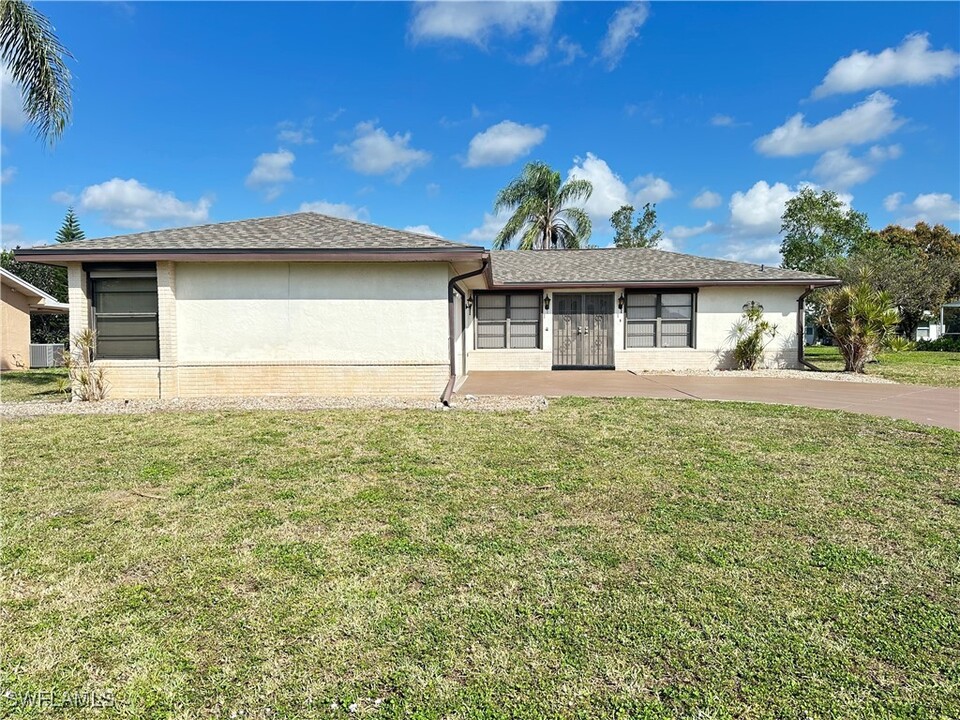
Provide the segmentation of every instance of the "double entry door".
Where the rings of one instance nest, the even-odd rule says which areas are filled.
[[[613,368],[615,364],[614,357],[614,295],[610,293],[553,293],[553,356],[552,363],[554,369],[576,369]]]

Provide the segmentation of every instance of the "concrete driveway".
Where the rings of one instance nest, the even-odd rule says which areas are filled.
[[[644,374],[616,371],[552,371],[548,372],[471,372],[457,394],[490,395],[542,395],[546,396],[629,397],[745,401],[803,406],[846,411],[902,419],[960,431],[960,388],[944,388],[913,385],[866,383],[787,378],[692,376]]]

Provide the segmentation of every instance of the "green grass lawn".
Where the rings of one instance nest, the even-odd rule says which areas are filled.
[[[878,362],[868,364],[866,373],[901,383],[918,384],[946,387],[960,387],[960,353],[950,352],[927,352],[907,351],[907,352],[883,352],[877,357]],[[826,371],[843,371],[843,361],[836,347],[828,346],[805,347],[805,356],[811,362]]]
[[[63,402],[69,398],[60,388],[58,383],[67,381],[67,371],[62,368],[44,368],[29,370],[7,371],[0,373],[0,401],[5,402]]]
[[[538,414],[399,411],[172,413],[126,416],[56,416],[3,423],[0,687],[18,699],[38,691],[113,691],[121,710],[29,712],[0,696],[0,713],[18,717],[255,718],[374,717],[454,718],[613,717],[785,718],[960,717],[960,433],[874,418],[798,408],[725,403],[567,399]]]

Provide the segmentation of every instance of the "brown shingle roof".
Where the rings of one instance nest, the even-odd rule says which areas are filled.
[[[575,285],[600,284],[685,283],[696,284],[706,282],[719,283],[760,282],[832,284],[833,278],[790,270],[726,260],[713,259],[653,249],[606,248],[602,249],[541,251],[495,251],[491,253],[491,267],[493,283],[498,286],[523,285],[531,286],[568,284]]]
[[[305,212],[287,215],[162,230],[78,241],[29,249],[46,253],[100,251],[272,251],[379,250],[383,251],[476,250],[481,249],[432,236],[312,213]]]

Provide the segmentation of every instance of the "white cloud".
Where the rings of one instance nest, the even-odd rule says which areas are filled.
[[[204,197],[194,202],[180,200],[173,193],[154,190],[133,179],[125,180],[114,178],[101,184],[88,186],[80,193],[78,205],[82,210],[100,213],[106,223],[120,228],[143,229],[153,226],[178,224],[185,225],[201,223],[207,220],[212,202],[210,198]]]
[[[278,123],[277,128],[278,133],[277,138],[280,143],[296,145],[313,144],[315,140],[312,133],[312,128],[314,118],[310,117],[299,123],[287,120]]]
[[[12,166],[3,168],[0,172],[0,184],[6,184],[12,181],[15,176],[17,172],[17,168]]]
[[[547,126],[536,127],[531,125],[522,125],[511,121],[505,120],[475,135],[470,142],[465,166],[472,167],[506,165],[530,153],[533,148],[542,143],[546,136]]]
[[[6,130],[17,131],[23,128],[27,119],[22,106],[22,96],[20,90],[14,83],[12,78],[5,66],[0,66],[0,127]]]
[[[356,207],[346,203],[335,203],[322,200],[300,203],[299,212],[311,212],[341,218],[353,220],[366,220],[370,217],[366,207]]]
[[[820,152],[848,145],[857,145],[877,140],[897,130],[906,121],[896,116],[893,108],[897,102],[882,92],[876,92],[860,103],[836,116],[827,119],[816,125],[805,124],[803,113],[796,113],[783,125],[755,141],[754,146],[763,155],[785,157]]]
[[[574,165],[568,172],[568,178],[579,178],[589,180],[593,187],[592,195],[584,206],[596,225],[606,226],[612,213],[624,205],[641,206],[648,202],[658,202],[673,196],[674,192],[668,181],[651,175],[640,176],[628,185],[614,172],[605,161],[591,153],[587,153],[586,158],[574,158]]]
[[[694,237],[714,230],[715,226],[713,222],[708,221],[702,225],[697,227],[677,226],[671,229],[668,233],[671,237],[682,240]]]
[[[729,203],[730,215],[726,225],[714,226],[711,230],[723,235],[726,239],[721,251],[721,257],[738,261],[777,265],[782,261],[779,253],[780,243],[779,232],[786,203],[806,187],[818,191],[820,186],[810,183],[800,183],[794,188],[780,182],[772,184],[760,180],[745,192],[739,191],[732,195]],[[850,194],[838,193],[838,198],[844,208],[849,208],[853,198]]]
[[[59,204],[70,205],[76,201],[76,197],[72,194],[66,191],[57,191],[51,195],[51,201]]]
[[[609,21],[607,31],[600,44],[600,56],[610,70],[614,69],[621,61],[629,45],[638,35],[640,29],[649,17],[649,3],[644,0],[637,0],[617,10]]]
[[[420,225],[416,225],[404,227],[404,231],[426,235],[440,237],[440,234],[436,232],[426,224],[422,224]]]
[[[651,174],[636,177],[631,183],[631,187],[633,194],[634,203],[641,205],[648,203],[655,203],[672,197],[676,194],[670,183],[666,180],[655,176]]]
[[[433,198],[437,197],[441,191],[441,187],[438,183],[430,182],[425,187],[426,193],[428,197]]]
[[[7,249],[14,248],[22,244],[23,238],[22,227],[18,225],[5,223],[0,225],[0,247]]]
[[[476,243],[491,243],[503,228],[510,215],[505,212],[500,214],[484,213],[483,222],[479,227],[473,229],[462,238],[466,241]]]
[[[812,171],[813,175],[826,187],[836,190],[843,190],[864,182],[874,176],[884,161],[900,157],[902,150],[898,144],[888,146],[874,146],[866,153],[860,156],[852,156],[846,148],[827,151],[818,160]]]
[[[520,58],[520,62],[529,65],[536,65],[545,60],[549,54],[549,47],[546,42],[536,43],[531,50]]]
[[[667,235],[661,237],[656,249],[671,252],[678,252],[680,249],[676,241]]]
[[[905,215],[897,220],[897,224],[907,227],[912,226],[921,221],[933,224],[960,221],[960,202],[947,193],[934,193],[920,194],[911,202],[903,204],[904,193],[900,192],[887,196],[884,201],[884,208],[890,212],[901,212]]]
[[[283,185],[293,180],[292,164],[295,160],[295,155],[288,150],[282,149],[274,153],[263,153],[255,159],[253,168],[247,177],[245,185],[249,188],[263,191],[267,200],[272,200],[279,196],[283,189]]]
[[[722,198],[718,193],[708,190],[704,190],[691,201],[691,207],[698,209],[709,209],[717,207],[722,203]]]
[[[885,49],[876,55],[863,51],[856,51],[836,62],[812,95],[818,98],[833,94],[858,92],[866,89],[899,85],[925,85],[956,76],[960,67],[960,54],[950,50],[931,51],[928,34],[911,34],[904,39],[899,47]]]
[[[725,245],[722,252],[723,259],[760,264],[765,264],[771,266],[779,266],[782,259],[780,252],[780,241],[761,241],[757,242],[741,241],[732,241]]]
[[[491,38],[508,37],[524,34],[546,35],[552,27],[557,9],[557,2],[420,2],[415,5],[409,29],[409,37],[415,43],[427,40],[460,40],[485,48]]]
[[[796,196],[798,190],[789,188],[786,184],[778,182],[771,186],[765,181],[758,181],[746,192],[735,192],[729,201],[730,215],[730,229],[734,234],[754,237],[778,234],[786,202]]]
[[[410,147],[411,136],[410,132],[403,134],[398,133],[391,136],[374,122],[361,122],[355,128],[355,139],[347,145],[338,145],[333,148],[335,152],[345,155],[356,172],[369,175],[393,174],[395,180],[399,182],[406,178],[412,170],[427,163],[431,158],[430,153]]]
[[[890,212],[895,212],[900,206],[905,195],[902,191],[886,196],[883,203],[885,209]]]
[[[563,65],[567,65],[571,64],[581,57],[587,55],[580,45],[566,36],[561,36],[556,43],[556,48],[562,56],[558,64]]]

